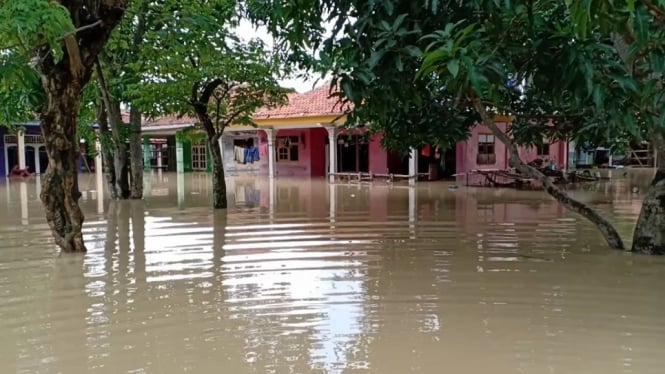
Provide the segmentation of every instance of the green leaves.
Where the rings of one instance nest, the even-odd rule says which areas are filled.
[[[447,68],[453,77],[454,78],[456,78],[459,72],[459,60],[452,60],[447,63]]]

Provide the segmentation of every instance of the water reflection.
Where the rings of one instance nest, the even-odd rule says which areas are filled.
[[[657,285],[665,279],[665,260],[606,250],[595,229],[539,192],[464,188],[449,190],[441,184],[423,184],[417,188],[395,185],[327,185],[324,181],[308,180],[230,178],[228,188],[231,207],[228,211],[210,211],[210,180],[206,174],[152,173],[145,201],[104,202],[100,211],[96,181],[82,180],[82,205],[86,215],[85,235],[89,250],[85,256],[56,256],[32,182],[0,184],[7,197],[1,211],[21,210],[21,214],[0,216],[0,296],[0,330],[6,333],[0,345],[0,368],[4,372],[216,372],[221,365],[230,373],[374,372],[379,373],[479,372],[510,373],[657,373],[665,362],[660,352],[665,332],[659,318],[665,302]],[[648,184],[648,178],[628,177],[572,193],[605,212],[627,237],[636,218],[643,192],[633,193],[634,187]]]

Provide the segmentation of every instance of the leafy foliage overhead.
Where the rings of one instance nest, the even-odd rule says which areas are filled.
[[[443,2],[431,0],[424,2],[398,1],[309,0],[289,1],[267,18],[262,11],[275,3],[257,0],[253,2],[255,18],[266,19],[272,32],[298,53],[309,45],[320,45],[319,60],[310,67],[331,70],[344,97],[355,104],[350,120],[356,123],[372,123],[376,131],[384,131],[392,145],[402,148],[421,143],[425,138],[435,143],[449,144],[477,119],[470,100],[478,96],[493,113],[511,114],[515,119],[511,130],[520,143],[531,144],[542,142],[543,138],[569,139],[596,144],[607,144],[617,139],[638,140],[651,128],[663,129],[662,124],[643,114],[664,109],[662,90],[658,90],[661,74],[645,80],[633,76],[634,64],[626,65],[616,47],[610,29],[602,25],[583,25],[580,16],[563,2],[551,0]],[[645,22],[649,10],[645,2],[624,6],[622,17],[634,24],[643,43],[633,43],[631,53],[637,63],[643,62],[637,55],[650,54],[648,71],[661,71],[662,39],[657,23]],[[332,22],[335,27],[330,38],[318,27],[324,21]],[[434,102],[447,108],[438,112],[428,110]]]
[[[282,67],[281,60],[258,38],[247,41],[234,34],[234,29],[240,22],[237,3],[233,1],[218,0],[203,2],[178,2],[165,17],[171,19],[174,26],[148,29],[145,36],[146,40],[140,51],[141,59],[135,63],[140,64],[143,74],[141,81],[128,86],[130,95],[151,116],[167,114],[196,116],[198,107],[205,102],[207,111],[213,117],[217,132],[221,133],[223,127],[233,123],[251,124],[251,115],[255,109],[267,103],[280,100],[284,94],[277,82]]]

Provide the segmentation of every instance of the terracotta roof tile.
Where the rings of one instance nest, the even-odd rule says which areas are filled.
[[[198,123],[198,119],[191,117],[186,116],[180,117],[173,115],[165,116],[148,119],[144,119],[142,127],[154,127],[174,125],[193,125]]]
[[[339,101],[339,97],[330,97],[330,84],[324,84],[323,86],[302,94],[298,93],[292,93],[287,96],[288,100],[287,104],[277,107],[265,107],[258,110],[253,117],[255,119],[273,119],[277,118],[282,119],[308,117],[312,117],[333,115],[337,116],[345,113],[351,106],[347,104],[342,105]]]

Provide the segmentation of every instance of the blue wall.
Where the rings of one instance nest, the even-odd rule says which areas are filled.
[[[4,135],[8,134],[8,129],[4,126],[0,126],[0,177],[4,177],[8,175],[9,170],[5,170],[5,152]],[[40,135],[41,131],[38,122],[36,122],[25,125],[26,134],[35,135]],[[26,157],[26,162],[27,164],[31,163],[34,164],[34,153],[30,157],[30,162]],[[45,169],[46,164],[42,160],[42,169]],[[13,165],[9,165],[9,168],[13,167]]]

